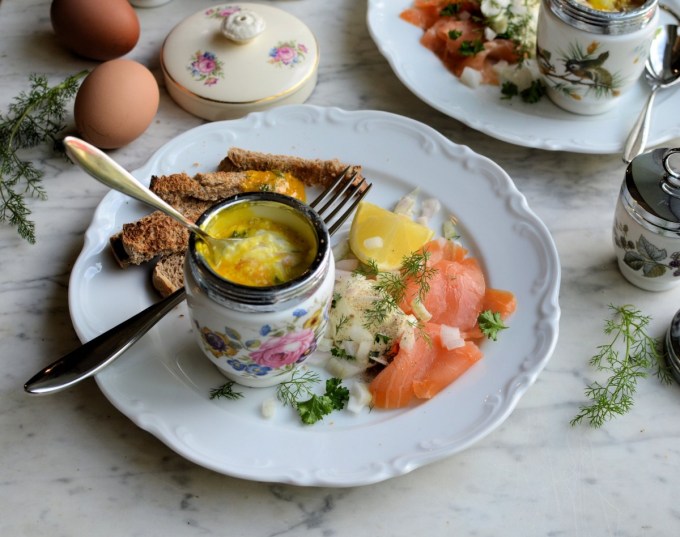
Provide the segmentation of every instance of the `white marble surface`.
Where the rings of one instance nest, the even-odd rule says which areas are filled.
[[[507,171],[554,236],[562,262],[561,335],[552,360],[504,424],[470,449],[407,475],[375,485],[346,489],[307,488],[244,481],[220,475],[186,461],[115,410],[91,379],[61,394],[36,399],[23,393],[23,383],[40,368],[79,344],[70,322],[67,298],[68,277],[94,209],[107,190],[67,163],[38,149],[29,155],[47,172],[44,183],[49,199],[29,203],[37,226],[37,245],[27,244],[8,226],[0,226],[0,361],[0,536],[148,535],[311,536],[351,535],[356,536],[468,535],[473,536],[671,536],[680,529],[680,387],[664,387],[652,378],[641,382],[633,411],[598,430],[568,425],[584,399],[583,388],[595,375],[587,362],[604,337],[601,329],[609,303],[632,303],[653,317],[651,332],[660,336],[680,304],[680,290],[658,294],[641,291],[624,281],[616,268],[610,234],[614,207],[624,168],[618,155],[592,156],[533,150],[502,143],[469,129],[420,102],[397,80],[367,34],[364,2],[345,0],[283,0],[275,3],[302,18],[319,35],[322,57],[318,86],[308,102],[350,109],[378,109],[403,114],[429,124],[451,139],[495,160]],[[55,81],[96,63],[77,59],[57,46],[50,25],[48,0],[1,0],[0,5],[0,107],[3,111],[33,72],[44,73]],[[128,168],[139,167],[164,141],[202,122],[175,106],[163,89],[158,116],[143,137],[110,154]],[[213,1],[175,0],[156,9],[138,10],[143,28],[140,42],[128,56],[149,66],[159,80],[158,50],[163,37],[176,21]]]

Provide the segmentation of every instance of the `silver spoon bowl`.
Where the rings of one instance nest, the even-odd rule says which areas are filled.
[[[82,168],[90,175],[107,186],[131,197],[167,214],[201,238],[207,245],[213,260],[220,258],[230,244],[239,239],[230,238],[224,239],[211,236],[142,184],[126,170],[103,152],[90,144],[78,138],[71,136],[66,136],[63,141],[67,154],[71,160]]]
[[[625,144],[623,158],[624,162],[628,163],[645,150],[651,122],[651,113],[656,94],[659,90],[671,87],[680,81],[680,38],[677,25],[666,25],[659,28],[652,42],[648,59],[645,68],[645,77],[651,88],[651,91],[641,112]]]

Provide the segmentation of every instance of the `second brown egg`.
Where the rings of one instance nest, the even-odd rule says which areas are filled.
[[[96,60],[105,61],[123,56],[134,48],[140,36],[140,24],[136,13],[127,0],[53,0],[50,11],[50,16],[53,28],[58,39],[66,48],[83,57]]]
[[[142,64],[126,59],[117,59],[102,63],[86,77],[78,91],[74,105],[74,117],[77,129],[84,140],[102,149],[112,149],[122,147],[140,136],[148,127],[157,113],[159,102],[159,88],[153,74]]]

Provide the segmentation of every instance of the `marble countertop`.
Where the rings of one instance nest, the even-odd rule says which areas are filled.
[[[602,328],[610,304],[633,304],[651,317],[650,332],[660,337],[680,304],[680,290],[651,294],[625,282],[616,265],[610,236],[614,209],[625,167],[619,155],[585,155],[529,149],[497,141],[439,113],[411,94],[397,79],[369,36],[365,23],[366,3],[347,0],[282,0],[274,3],[303,19],[318,34],[322,53],[318,84],[308,103],[352,110],[377,109],[407,116],[430,125],[454,142],[463,144],[503,166],[549,229],[558,248],[562,269],[560,338],[550,362],[507,420],[489,435],[459,454],[379,484],[349,488],[311,488],[246,481],[221,475],[187,461],[118,412],[91,379],[53,396],[32,397],[23,392],[23,383],[38,370],[80,344],[69,320],[68,279],[95,208],[108,189],[42,148],[27,155],[46,173],[44,184],[49,198],[29,201],[37,231],[36,245],[27,244],[7,225],[0,226],[0,352],[4,372],[0,380],[0,534],[18,536],[138,535],[321,536],[341,535],[364,536],[458,535],[483,536],[676,536],[680,523],[678,467],[680,463],[680,387],[661,385],[655,378],[641,380],[632,411],[598,429],[568,423],[585,401],[584,388],[596,375],[588,363],[597,346],[605,342]],[[29,73],[45,73],[53,82],[97,63],[73,57],[57,45],[51,27],[48,0],[1,0],[0,5],[0,110],[5,110],[15,94],[26,88]],[[109,153],[129,170],[141,166],[156,149],[181,132],[203,123],[174,104],[163,87],[157,53],[164,36],[177,21],[214,1],[173,0],[160,8],[138,9],[142,30],[140,41],[128,57],[149,66],[161,85],[161,103],[156,119],[140,139]]]

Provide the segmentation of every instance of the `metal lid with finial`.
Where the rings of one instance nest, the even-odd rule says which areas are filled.
[[[660,148],[638,156],[627,167],[622,195],[629,210],[633,212],[639,223],[649,230],[664,235],[680,233],[680,148]]]

